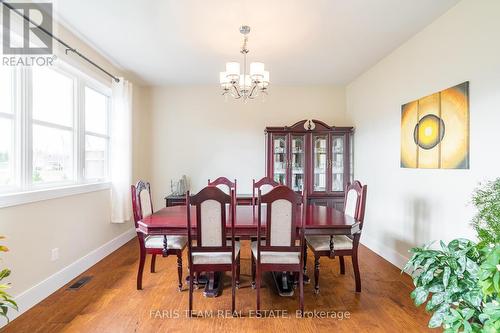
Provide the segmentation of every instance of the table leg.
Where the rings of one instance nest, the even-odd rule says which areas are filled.
[[[279,294],[281,296],[293,296],[294,293],[293,288],[293,275],[288,272],[272,272],[272,276]]]
[[[163,240],[163,248],[162,253],[164,257],[168,256],[168,248],[167,237],[168,236],[164,235]]]
[[[222,272],[210,272],[209,274],[209,278],[208,282],[205,286],[205,291],[204,289],[203,295],[206,297],[212,298],[217,297],[220,295],[222,288],[223,282],[222,280],[223,276]]]
[[[193,273],[193,278],[195,281],[195,288],[197,283],[199,287],[201,285],[205,286],[208,282],[208,277],[206,274],[202,273],[198,274],[199,273],[195,273],[194,275]],[[189,275],[187,275],[185,281],[186,279],[186,283],[190,283]]]

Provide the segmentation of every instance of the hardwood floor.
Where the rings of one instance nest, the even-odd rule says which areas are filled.
[[[243,242],[241,265],[241,288],[236,291],[236,309],[241,312],[242,318],[218,317],[218,310],[230,310],[231,294],[229,289],[225,289],[221,297],[213,299],[203,298],[201,288],[194,293],[194,310],[202,312],[206,316],[190,319],[185,317],[188,300],[187,285],[183,286],[183,292],[177,292],[177,275],[176,256],[156,259],[157,273],[149,273],[149,266],[144,270],[143,291],[136,290],[136,275],[138,260],[138,243],[134,239],[81,275],[92,275],[93,279],[77,291],[62,288],[3,328],[1,332],[178,332],[205,331],[229,332],[258,331],[305,332],[333,331],[338,332],[421,332],[430,331],[426,326],[429,318],[422,307],[416,309],[409,298],[412,284],[410,277],[400,274],[398,269],[365,247],[360,246],[360,267],[362,279],[362,293],[355,293],[351,260],[346,257],[346,275],[340,275],[338,260],[321,259],[320,294],[315,296],[312,283],[305,286],[305,310],[311,315],[312,311],[323,311],[331,318],[295,318],[295,312],[298,307],[297,295],[288,298],[278,296],[269,275],[264,277],[261,305],[262,309],[288,311],[285,318],[272,318],[279,315],[278,311],[269,314],[268,318],[254,318],[251,311],[255,310],[256,296],[250,285],[250,250],[247,242]],[[308,273],[313,276],[313,260],[309,252]],[[226,276],[225,283],[230,286],[230,278]],[[187,270],[184,256],[184,276]],[[147,256],[147,266],[152,256]]]

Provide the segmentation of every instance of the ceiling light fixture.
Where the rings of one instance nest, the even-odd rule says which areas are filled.
[[[241,99],[245,101],[248,99],[253,99],[261,94],[267,94],[269,83],[269,72],[264,69],[264,63],[260,62],[252,62],[250,65],[250,70],[248,75],[247,68],[247,55],[250,51],[247,47],[248,39],[248,35],[250,32],[250,27],[245,25],[240,27],[239,31],[244,37],[243,44],[240,51],[243,55],[243,73],[240,73],[240,63],[236,62],[230,62],[226,63],[226,72],[220,72],[220,83],[222,90],[222,95],[226,96],[229,95],[237,99]]]

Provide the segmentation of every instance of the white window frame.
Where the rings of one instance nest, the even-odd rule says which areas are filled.
[[[73,181],[33,184],[33,166],[32,159],[33,153],[32,136],[34,123],[52,128],[69,130],[70,127],[32,119],[32,69],[28,67],[23,68],[19,67],[15,68],[13,76],[14,94],[14,114],[1,113],[0,117],[6,117],[14,119],[14,141],[16,185],[0,188],[0,208],[66,196],[102,190],[110,188],[109,175],[111,100],[111,83],[106,85],[58,59],[58,62],[50,68],[73,79],[74,98],[73,119],[71,130],[73,134]],[[89,135],[100,137],[107,139],[106,166],[106,177],[101,179],[85,179],[85,137],[87,133],[85,129],[85,86],[107,96],[107,135],[89,132]]]
[[[82,83],[80,87],[81,91],[81,109],[80,116],[82,117],[80,122],[81,126],[80,130],[82,143],[82,150],[80,155],[82,165],[81,172],[81,176],[82,182],[99,182],[106,181],[109,177],[110,167],[109,169],[110,149],[110,145],[111,139],[110,134],[111,126],[110,128],[111,112],[111,89],[103,87],[102,85],[96,82],[88,81]],[[87,179],[85,175],[85,139],[87,135],[106,139],[107,143],[105,162],[105,177],[100,179]],[[88,131],[85,127],[86,120],[85,116],[85,88],[92,89],[98,93],[103,94],[106,98],[106,134],[104,134]]]

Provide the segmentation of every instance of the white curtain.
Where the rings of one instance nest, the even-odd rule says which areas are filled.
[[[111,212],[111,223],[123,223],[130,220],[131,216],[131,208],[130,185],[132,181],[132,84],[121,77],[119,82],[112,81],[112,111],[110,123],[111,144],[110,151],[110,178],[112,183],[111,198],[112,211]]]

